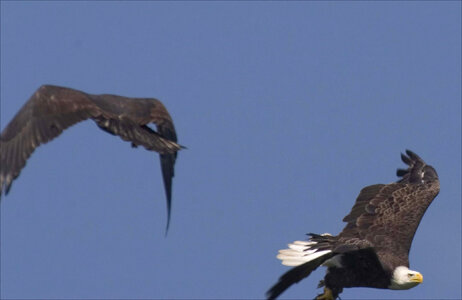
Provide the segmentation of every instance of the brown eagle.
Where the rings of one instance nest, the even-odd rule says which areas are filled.
[[[0,198],[3,192],[7,195],[14,179],[18,177],[27,160],[35,149],[42,143],[46,143],[60,135],[65,129],[83,120],[92,119],[103,130],[122,139],[131,143],[133,147],[142,146],[148,150],[158,152],[160,156],[161,167],[167,201],[167,230],[170,220],[172,179],[174,175],[174,166],[178,150],[185,148],[177,143],[177,137],[172,119],[167,110],[159,100],[152,98],[131,98],[108,94],[96,95],[88,94],[74,89],[49,85],[42,85],[30,98],[1,133],[0,140]],[[156,124],[157,132],[147,125],[151,123]]]
[[[418,272],[410,270],[408,256],[413,238],[421,219],[429,205],[439,192],[440,187],[438,176],[434,168],[426,164],[418,155],[406,149],[407,156],[402,153],[401,158],[408,166],[406,170],[398,169],[397,174],[401,179],[395,183],[371,185],[362,189],[351,211],[342,221],[348,223],[339,235],[335,236],[328,234],[309,234],[310,238],[306,241],[296,241],[290,244],[288,249],[280,250],[277,258],[282,260],[282,264],[294,267],[281,276],[278,281],[267,293],[268,299],[275,299],[293,284],[297,283],[309,275],[314,270],[321,265],[327,267],[326,275],[317,287],[324,287],[324,293],[319,295],[314,299],[321,300],[332,300],[337,298],[344,288],[359,287],[365,287],[402,290],[412,288],[423,281],[423,276]]]

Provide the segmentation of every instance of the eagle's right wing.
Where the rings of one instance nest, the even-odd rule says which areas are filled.
[[[360,193],[351,211],[343,220],[348,223],[338,238],[344,241],[350,239],[366,240],[371,243],[379,254],[384,250],[395,249],[399,251],[395,260],[399,263],[407,264],[407,257],[413,238],[421,219],[429,205],[439,192],[439,180],[435,169],[427,164],[418,156],[407,149],[407,156],[402,155],[402,160],[410,167],[406,170],[398,170],[397,174],[403,178],[397,182],[389,184],[379,184],[366,187]]]

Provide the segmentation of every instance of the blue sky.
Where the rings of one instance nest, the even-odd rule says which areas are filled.
[[[345,290],[341,299],[460,299],[461,295],[461,2],[134,2],[1,2],[1,129],[42,83],[72,87],[91,93],[110,93],[136,97],[155,97],[163,101],[173,117],[180,143],[189,148],[179,153],[173,187],[173,206],[170,233],[165,237],[166,207],[157,154],[136,148],[98,129],[90,120],[70,128],[57,139],[37,149],[1,204],[1,298],[261,298],[282,273],[288,270],[275,257],[278,250],[309,232],[337,234],[344,226],[341,220],[349,211],[360,189],[366,185],[396,181],[395,170],[404,166],[398,155],[409,147],[438,170],[442,190],[425,215],[415,237],[410,256],[411,268],[424,274],[424,284],[405,292],[358,288]],[[325,270],[321,269],[283,294],[283,298],[313,298]]]

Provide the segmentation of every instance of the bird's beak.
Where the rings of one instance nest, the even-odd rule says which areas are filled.
[[[422,274],[418,273],[416,273],[411,279],[412,282],[421,283],[423,282],[423,278]]]

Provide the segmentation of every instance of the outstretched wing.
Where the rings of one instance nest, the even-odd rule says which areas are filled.
[[[359,239],[368,241],[373,245],[382,262],[393,268],[400,264],[408,265],[408,255],[415,232],[426,210],[439,191],[439,180],[435,169],[424,162],[421,158],[411,151],[406,150],[407,157],[402,154],[402,159],[409,167],[405,170],[399,169],[396,174],[402,178],[398,182],[385,185],[379,184],[366,187],[360,193],[351,211],[344,219],[347,224],[339,236],[339,241]],[[393,249],[393,256],[389,255],[391,249]]]
[[[93,95],[68,88],[48,85],[44,85],[36,91],[8,125],[0,136],[0,197],[4,189],[7,194],[13,180],[19,176],[21,170],[32,153],[40,144],[48,142],[59,135],[66,128],[80,121],[90,118],[94,120],[100,128],[107,132],[120,137],[124,140],[131,142],[133,146],[142,146],[148,150],[160,152],[161,165],[167,201],[168,216],[167,229],[170,220],[171,198],[171,188],[177,151],[184,147],[176,143],[177,139],[172,119],[164,106],[159,100],[151,98],[131,98],[113,95]],[[157,126],[157,132],[148,126],[151,122]]]
[[[13,119],[2,132],[0,138],[0,198],[4,189],[8,193],[13,180],[18,177],[27,160],[36,148],[42,143],[46,143],[61,134],[64,129],[78,122],[89,118],[98,116],[99,110],[91,100],[88,95],[82,92],[70,89],[64,89],[51,86],[42,86],[33,94],[29,100],[19,111]]]

